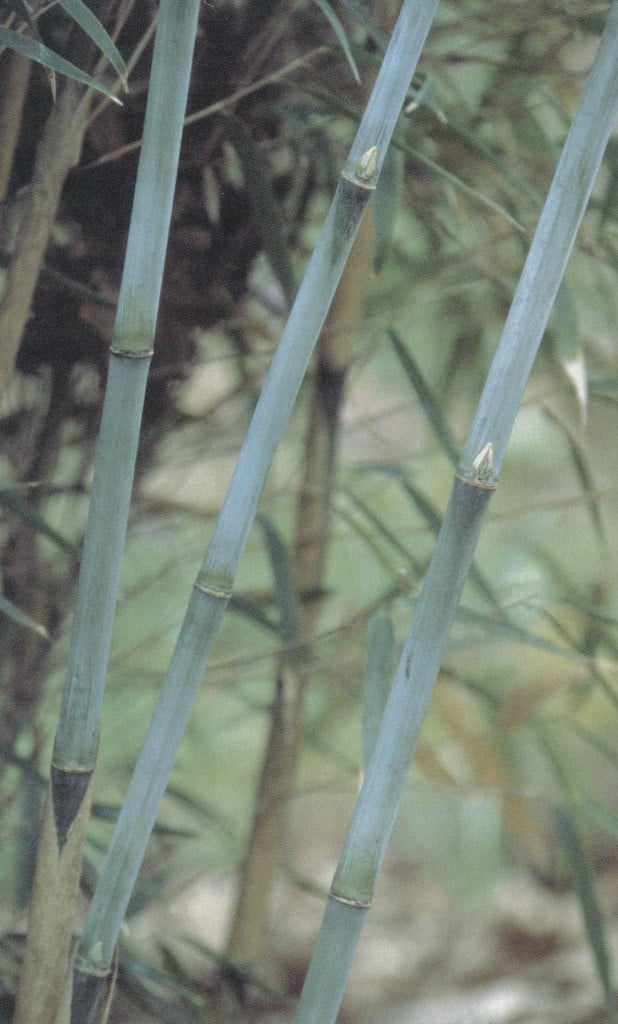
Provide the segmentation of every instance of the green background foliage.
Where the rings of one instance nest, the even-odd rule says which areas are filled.
[[[341,411],[327,563],[315,633],[307,641],[311,670],[289,844],[280,884],[287,893],[325,886],[356,797],[362,753],[362,700],[368,618],[379,608],[392,618],[397,654],[409,625],[452,482],[451,448],[464,442],[530,240],[607,14],[607,3],[492,3],[441,3],[374,201],[375,256]],[[470,904],[506,873],[521,869],[560,888],[582,861],[599,870],[615,863],[617,541],[616,381],[618,144],[610,145],[521,408],[412,769],[388,864]],[[368,34],[355,4],[333,5],[337,32],[319,4],[245,3],[204,5],[182,150],[157,337],[114,632],[85,875],[90,888],[168,664],[193,580],[217,515],[251,411],[366,100],[369,81],[380,59],[381,29]],[[121,150],[140,140],[149,52],[131,62],[153,14],[136,6],[115,40],[131,71],[124,107],[101,103],[87,130],[80,164],[66,181],[2,420],[2,542],[5,598],[45,627],[52,640],[23,640],[32,633],[6,616],[2,632],[3,672],[0,878],[6,905],[21,910],[27,899],[39,811],[65,675],[77,547],[81,542],[104,371],[132,198],[137,154]],[[275,581],[281,566],[256,525],[242,559],[233,597],[190,720],[131,909],[174,898],[199,877],[231,878],[244,859],[287,617]],[[312,370],[266,484],[260,511],[292,556]],[[46,80],[33,72],[5,202],[10,208],[30,179],[35,141],[51,105]],[[157,962],[177,997],[187,978],[170,954]],[[585,873],[578,882],[592,937],[596,926]],[[124,976],[134,996],[155,980],[130,974],[131,945]],[[51,16],[39,26],[51,45],[64,36]],[[284,927],[275,909],[271,930]]]

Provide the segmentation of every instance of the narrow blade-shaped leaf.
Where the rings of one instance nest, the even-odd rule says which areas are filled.
[[[584,352],[578,325],[577,311],[572,289],[563,280],[557,294],[554,309],[556,336],[556,351],[562,366],[574,389],[580,409],[582,422],[584,426],[587,420],[588,406],[587,372]]]
[[[392,621],[385,612],[377,612],[369,619],[367,635],[367,657],[365,670],[363,704],[362,755],[363,769],[366,770],[372,754],[390,687],[393,667],[394,635]]]
[[[612,1021],[618,1020],[618,1014],[613,994],[611,974],[611,961],[605,931],[605,925],[595,885],[593,871],[573,816],[565,806],[558,806],[553,810],[556,824],[582,911],[584,921],[598,976],[604,992],[608,1013]]]
[[[60,73],[81,83],[101,93],[114,102],[120,105],[120,101],[109,88],[86,73],[35,39],[28,38],[10,29],[0,26],[0,44],[19,51],[36,62],[53,71]]]
[[[104,27],[82,0],[59,0],[60,4],[64,9],[92,40],[116,71],[126,90],[127,69],[124,61],[115,44]]]
[[[329,22],[341,46],[356,81],[360,84],[360,75],[350,47],[344,27],[330,4],[325,0],[314,0]]]
[[[452,464],[456,466],[459,460],[460,450],[448,423],[442,412],[439,402],[426,382],[407,346],[394,330],[389,329],[387,333],[408,379],[419,399],[429,422],[439,442],[448,456]]]
[[[4,615],[18,625],[26,627],[46,639],[49,639],[49,634],[46,628],[24,612],[8,599],[0,594],[0,613]]]
[[[300,604],[294,576],[294,569],[289,552],[278,530],[266,515],[258,515],[257,521],[262,529],[273,572],[275,583],[275,592],[280,612],[280,623],[281,637],[287,659],[291,657],[300,635]]]
[[[260,234],[266,254],[283,290],[287,303],[291,307],[296,291],[294,275],[285,236],[285,226],[281,212],[273,192],[263,157],[241,119],[228,113],[222,120],[225,131],[240,160],[256,226]]]

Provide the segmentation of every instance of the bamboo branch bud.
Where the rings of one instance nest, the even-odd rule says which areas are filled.
[[[476,486],[492,489],[496,487],[493,443],[487,442],[472,463],[472,474],[469,482]]]

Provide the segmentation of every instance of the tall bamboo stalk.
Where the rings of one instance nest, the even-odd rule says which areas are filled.
[[[302,738],[304,695],[310,674],[310,644],[314,634],[319,605],[318,594],[322,586],[328,547],[339,421],[346,376],[351,359],[353,339],[357,330],[371,267],[373,234],[370,205],[363,217],[317,344],[317,357],[311,392],[302,479],[297,502],[297,527],[295,547],[295,570],[298,592],[304,596],[300,606],[300,655],[291,662],[284,652],[278,671],[263,766],[255,799],[255,813],[239,879],[238,890],[226,955],[233,962],[246,965],[256,958],[260,950],[269,910],[275,874],[282,860]]]
[[[46,123],[37,151],[34,172],[25,196],[19,204],[18,226],[15,242],[15,252],[8,269],[0,309],[0,394],[4,393],[13,373],[15,361],[31,306],[32,299],[44,254],[57,213],[62,188],[69,171],[78,161],[87,121],[87,106],[83,103],[84,87],[75,81],[66,80]]]
[[[21,53],[11,51],[4,55],[4,59],[0,65],[0,136],[2,143],[0,150],[0,203],[6,200],[15,149],[19,135],[31,68],[31,61]]]
[[[116,940],[155,818],[221,618],[230,599],[236,569],[254,518],[261,491],[368,201],[372,193],[412,75],[436,10],[437,0],[405,1],[384,59],[382,68],[353,144],[331,206],[254,413],[220,515],[194,587],[166,677],[115,828],[81,938],[75,968],[73,1022],[89,1021],[96,1001],[98,980],[109,971]]]
[[[331,1024],[337,1016],[354,953],[372,898],[376,879],[384,857],[411,760],[433,688],[459,598],[470,567],[487,505],[496,484],[515,417],[618,110],[618,3],[613,2],[600,46],[565,144],[523,270],[462,456],[441,530],[384,713],[379,733],[334,877],[323,920],[295,1018],[295,1024]]]
[[[55,1020],[70,973],[70,957],[75,906],[99,735],[99,722],[147,376],[151,358],[200,0],[183,3],[167,0],[161,4],[135,198],[110,359],[107,386],[96,456],[91,501],[78,584],[67,675],[52,760],[51,776],[39,846],[29,921],[28,938],[14,1024],[43,1024]]]

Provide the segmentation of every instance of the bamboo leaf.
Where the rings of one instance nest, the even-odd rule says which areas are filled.
[[[579,406],[583,425],[587,422],[588,404],[587,373],[584,353],[578,326],[577,313],[573,293],[564,280],[558,291],[554,308],[556,340],[556,353],[566,375],[572,383]]]
[[[21,52],[34,61],[53,71],[60,73],[81,83],[101,93],[114,102],[121,106],[121,102],[108,87],[93,78],[37,40],[26,37],[10,29],[0,26],[0,44]]]
[[[618,1012],[613,993],[611,974],[611,961],[605,933],[605,924],[596,890],[593,871],[573,816],[566,806],[556,806],[553,811],[559,837],[562,843],[582,912],[589,942],[592,951],[597,972],[605,997],[608,1013],[612,1021],[618,1021]]]
[[[413,163],[421,165],[471,199],[495,213],[503,219],[520,233],[525,235],[525,227],[504,206],[468,184],[460,177],[447,169],[417,148],[410,145],[400,131],[393,136],[392,144],[401,150],[404,155]],[[311,94],[327,103],[329,107],[343,114],[354,121],[358,118],[354,109],[339,96],[326,88],[308,84],[306,88]]]
[[[340,0],[341,4],[362,28],[366,31],[368,36],[374,41],[381,52],[385,51],[388,41],[388,37],[374,25],[366,11],[353,0]]]
[[[262,243],[273,270],[279,280],[289,307],[293,304],[296,288],[294,273],[286,241],[286,230],[279,206],[273,191],[263,157],[242,121],[234,115],[226,114],[222,119],[222,124],[228,137],[240,159],[248,195],[256,225],[261,237]]]
[[[394,140],[394,144],[400,146],[403,152],[414,162],[434,172],[436,176],[458,189],[461,193],[500,216],[502,218],[519,232],[525,233],[524,225],[517,220],[505,207],[480,191],[470,186],[457,175],[442,166],[417,148],[409,145],[398,136]]]
[[[23,626],[31,630],[46,639],[50,639],[47,629],[20,609],[12,602],[1,594],[0,596],[0,613],[4,615],[18,625]]]
[[[75,556],[79,555],[79,549],[48,524],[44,517],[23,498],[22,494],[23,488],[17,487],[0,488],[0,504],[11,509],[19,515],[23,522],[28,523],[35,530],[52,541],[64,550]]]
[[[119,980],[123,987],[138,1004],[152,1013],[156,1013],[156,1019],[167,1024],[202,1024],[207,1019],[204,1014],[204,1000],[187,984],[183,984],[181,980],[123,951],[119,967]],[[181,997],[182,1005],[178,1004],[177,997]]]
[[[475,133],[468,128],[449,112],[444,110],[432,101],[432,90],[422,96],[422,102],[435,113],[436,117],[467,143],[473,150],[481,155],[509,181],[534,202],[535,206],[540,206],[542,202],[542,196],[537,193],[524,178],[499,156],[497,152]]]
[[[457,620],[478,625],[493,633],[498,633],[529,646],[535,647],[569,660],[584,664],[592,664],[593,660],[589,656],[571,648],[564,646],[503,620],[498,620],[492,617],[468,608],[460,606],[457,612]]]
[[[561,421],[551,410],[545,407],[544,414],[549,419],[560,429],[568,445],[573,465],[581,486],[585,494],[593,523],[600,545],[605,551],[606,545],[605,532],[595,483],[587,464],[585,452],[568,426]]]
[[[362,515],[373,528],[371,532],[362,531],[362,536],[366,538],[372,550],[376,551],[375,535],[376,531],[393,547],[395,551],[411,563],[419,573],[422,567],[414,558],[413,554],[408,550],[399,537],[380,517],[375,514],[367,504],[355,495],[353,491],[346,489],[345,493],[351,503]],[[346,520],[352,523],[353,527],[358,530],[355,520],[347,515]],[[343,516],[344,512],[339,514]]]
[[[188,935],[183,939],[187,944],[218,964],[226,968],[231,974],[236,976],[240,984],[239,987],[246,987],[250,986],[270,997],[283,1006],[293,1006],[293,1001],[280,990],[267,982],[247,966],[239,966],[228,957],[212,946],[193,936]]]
[[[125,89],[127,85],[127,69],[124,61],[115,44],[101,23],[82,0],[59,0],[60,4],[64,9],[91,39],[116,71]]]
[[[359,468],[376,472],[382,472],[398,479],[403,489],[419,512],[429,528],[437,537],[442,525],[442,519],[439,513],[429,500],[406,476],[405,472],[398,465],[381,464],[367,465]],[[492,606],[501,612],[500,603],[490,584],[476,566],[472,565],[470,569],[470,578],[478,590]]]
[[[324,0],[313,0],[328,20],[340,44],[357,83],[360,84],[360,78],[357,66],[355,61],[343,26],[332,8],[331,4]]]
[[[439,402],[426,382],[408,348],[393,329],[389,329],[387,333],[409,381],[416,393],[429,422],[439,442],[454,466],[459,462],[460,450],[448,423],[442,412]]]
[[[374,269],[377,274],[381,271],[388,257],[403,186],[405,166],[404,158],[400,149],[391,144],[387,152],[373,202],[374,220]]]
[[[300,634],[301,612],[293,565],[289,552],[281,536],[270,519],[261,513],[256,518],[263,532],[275,580],[275,594],[280,613],[280,632],[286,658],[293,658]]]
[[[266,601],[261,601],[242,595],[233,595],[230,601],[229,610],[244,616],[249,620],[263,627],[271,632],[276,633],[278,629],[277,623],[273,621],[273,617],[265,609],[266,603],[271,603],[270,598]]]
[[[383,612],[377,612],[368,620],[367,657],[364,680],[363,703],[362,756],[363,769],[366,771],[372,754],[390,688],[393,666],[394,642],[394,632],[392,622],[389,616]]]

